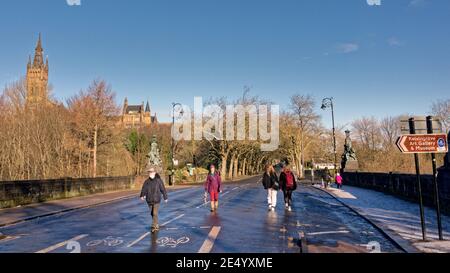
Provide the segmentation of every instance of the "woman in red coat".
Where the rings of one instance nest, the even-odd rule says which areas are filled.
[[[210,171],[207,177],[204,185],[205,191],[205,195],[208,194],[210,195],[211,205],[211,212],[217,211],[218,207],[218,202],[221,185],[221,179],[220,174],[216,169],[214,165],[210,165]]]

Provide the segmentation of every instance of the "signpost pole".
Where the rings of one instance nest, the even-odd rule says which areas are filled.
[[[419,196],[420,212],[422,231],[423,241],[427,241],[426,232],[426,228],[424,212],[423,200],[421,183],[420,164],[419,157],[418,153],[414,153],[415,162],[416,170],[417,183]],[[416,119],[413,118],[409,119],[410,128],[410,132],[411,134],[415,134],[415,120]]]
[[[435,200],[435,201],[437,216],[439,240],[444,240],[443,238],[442,225],[440,207],[439,186],[438,188],[437,170],[436,157],[435,153],[430,154],[432,158],[433,178]],[[427,118],[427,127],[428,133],[432,134],[433,132],[433,117],[429,116]]]

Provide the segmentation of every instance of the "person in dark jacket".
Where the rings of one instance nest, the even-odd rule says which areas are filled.
[[[279,184],[279,180],[274,168],[271,164],[268,164],[265,169],[266,170],[264,174],[262,179],[262,183],[264,187],[264,189],[268,191],[267,199],[268,201],[269,211],[275,211],[275,210],[277,203],[277,196],[278,192],[280,189]]]
[[[283,191],[285,203],[285,207],[288,211],[292,211],[292,194],[297,188],[297,182],[294,174],[291,170],[288,164],[287,166],[285,166],[281,174],[280,175],[280,186],[282,191]]]
[[[219,194],[221,191],[221,178],[220,173],[216,170],[215,165],[211,165],[210,167],[210,171],[206,179],[204,186],[205,192],[205,197],[208,193],[210,195],[211,205],[211,212],[215,212],[218,208],[219,200]]]
[[[148,205],[151,212],[152,220],[152,225],[151,229],[152,233],[153,233],[159,230],[158,217],[159,209],[161,201],[161,194],[166,202],[168,202],[168,197],[166,189],[160,175],[156,172],[155,168],[152,167],[147,170],[149,174],[149,178],[144,182],[141,192],[140,196],[142,201],[146,201]]]
[[[332,180],[332,178],[330,170],[329,170],[327,166],[324,170],[322,178],[324,182],[324,188],[327,189]]]

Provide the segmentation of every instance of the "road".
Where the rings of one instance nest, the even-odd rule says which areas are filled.
[[[371,225],[327,194],[313,187],[301,186],[294,196],[293,212],[287,212],[282,205],[282,194],[279,192],[279,204],[275,212],[267,212],[266,193],[262,188],[259,178],[254,177],[237,183],[225,185],[221,194],[219,211],[213,214],[209,210],[209,204],[203,202],[203,191],[201,187],[176,190],[169,193],[169,203],[161,205],[160,214],[161,231],[153,235],[149,232],[151,220],[147,205],[135,197],[117,201],[101,205],[37,219],[1,228],[0,232],[9,237],[0,241],[0,252],[27,253],[39,252],[44,253],[64,253],[71,252],[94,253],[234,253],[300,253],[299,234],[303,233],[306,239],[308,252],[368,252],[367,245],[371,242],[379,242],[382,252],[402,252]]]

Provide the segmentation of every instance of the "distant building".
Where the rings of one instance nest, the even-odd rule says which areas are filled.
[[[35,51],[33,62],[30,55],[27,66],[26,81],[26,104],[30,107],[34,107],[39,104],[48,102],[48,79],[49,67],[48,58],[44,61],[44,51],[42,45],[41,36],[39,33],[39,37]]]
[[[140,105],[129,105],[127,97],[126,99],[125,97],[121,122],[124,127],[129,128],[138,128],[147,127],[158,123],[156,114],[152,117],[150,106],[148,100],[144,109],[144,102]]]
[[[314,163],[313,166],[313,168],[318,170],[322,170],[326,168],[331,169],[329,170],[333,170],[335,168],[334,163]]]

